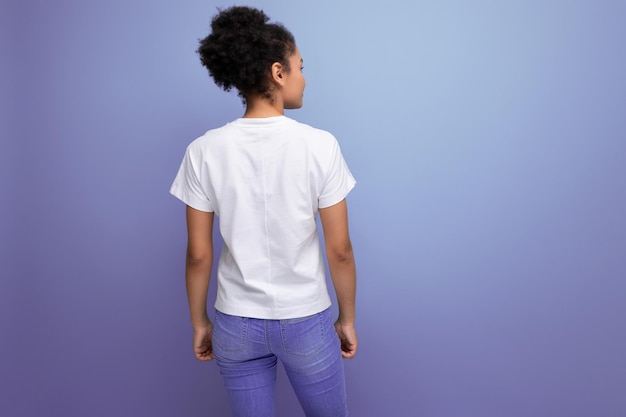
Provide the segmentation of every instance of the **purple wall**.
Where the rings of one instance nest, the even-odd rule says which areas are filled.
[[[622,417],[626,415],[626,163],[626,53],[626,3],[609,1],[493,2],[432,4],[428,2],[297,2],[263,0],[255,3],[294,32],[305,59],[307,82],[304,109],[288,115],[334,132],[359,183],[349,199],[352,232],[359,268],[359,356],[346,364],[351,409],[354,416],[495,417]],[[1,4],[0,151],[0,416],[225,416],[229,410],[216,366],[193,359],[183,282],[184,210],[167,192],[187,144],[200,134],[242,114],[239,99],[214,87],[195,57],[196,40],[206,34],[215,8],[230,2],[58,1],[6,1]],[[302,416],[283,374],[279,382],[279,416]]]

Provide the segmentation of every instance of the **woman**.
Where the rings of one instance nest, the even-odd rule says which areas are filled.
[[[245,7],[232,7],[218,13],[212,20],[212,33],[200,41],[199,56],[217,85],[228,91],[234,87],[247,106],[243,117],[205,134],[190,144],[170,192],[186,204],[188,237],[186,280],[191,319],[194,330],[193,347],[197,359],[205,361],[215,358],[224,380],[235,416],[273,416],[277,359],[281,360],[306,416],[346,416],[347,410],[342,358],[354,358],[358,343],[354,326],[356,274],[348,227],[346,196],[355,184],[333,135],[284,117],[284,109],[301,108],[305,81],[302,72],[303,61],[292,34],[280,24],[268,23],[269,19],[261,10]],[[213,259],[212,228],[215,214],[219,219],[224,244],[219,262],[215,323],[210,322],[206,309],[207,293]],[[326,286],[323,256],[318,237],[316,219],[318,212],[322,224],[328,264],[338,303],[339,316],[334,325],[330,317],[330,299]]]

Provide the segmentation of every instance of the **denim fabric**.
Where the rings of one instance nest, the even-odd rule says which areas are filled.
[[[332,322],[330,310],[302,318],[282,320],[268,320],[239,317],[216,312],[213,333],[213,347],[217,363],[229,395],[234,417],[275,417],[274,398],[277,360],[282,362],[292,386],[307,417],[344,417],[348,415],[347,410],[344,373],[339,341]]]

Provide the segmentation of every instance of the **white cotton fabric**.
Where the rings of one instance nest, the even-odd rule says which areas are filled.
[[[185,203],[198,210],[216,213],[224,243],[218,266],[218,287],[215,309],[227,314],[266,319],[282,319],[308,316],[324,310],[331,304],[326,285],[323,257],[317,232],[316,217],[319,208],[329,207],[343,200],[356,183],[345,162],[336,139],[329,133],[295,121],[284,116],[265,118],[241,118],[204,134],[189,145],[170,192]]]

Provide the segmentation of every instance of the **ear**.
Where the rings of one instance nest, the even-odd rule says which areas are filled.
[[[285,73],[284,68],[282,64],[278,62],[274,62],[276,63],[273,63],[271,68],[272,80],[277,84],[281,86],[285,85],[284,84],[285,78]]]

